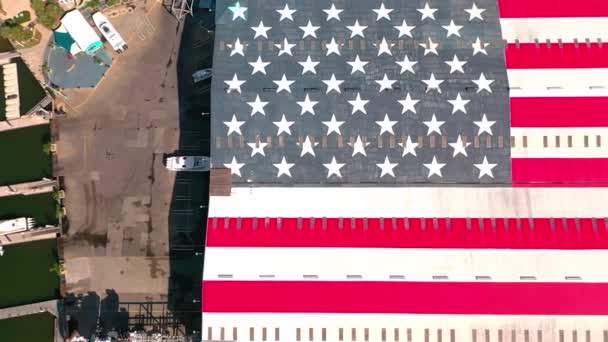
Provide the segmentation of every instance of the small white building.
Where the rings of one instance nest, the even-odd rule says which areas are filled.
[[[89,24],[83,16],[78,10],[73,10],[66,13],[61,20],[61,22],[65,29],[74,40],[81,50],[90,55],[92,55],[103,46],[99,36]]]

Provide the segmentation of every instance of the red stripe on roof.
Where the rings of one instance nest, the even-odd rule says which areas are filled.
[[[559,17],[601,17],[608,16],[608,2],[604,0],[583,0],[578,2],[570,0],[499,0],[499,15],[503,18],[510,18]]]
[[[403,281],[385,282],[351,281],[203,281],[202,308],[204,312],[313,313],[364,313],[427,314],[495,314],[532,315],[608,315],[608,283],[540,283],[530,282],[508,283],[484,282],[407,282]]]
[[[510,98],[511,122],[511,127],[608,127],[608,97],[588,97],[544,98],[522,97],[522,98]]]
[[[500,218],[493,220],[489,218],[477,219],[455,218],[446,219],[393,218],[301,218],[209,218],[207,229],[207,246],[214,247],[354,247],[377,248],[501,248],[524,249],[608,249],[608,231],[604,220],[564,218],[506,219]]]
[[[573,43],[564,43],[561,47],[556,43],[549,45],[545,43],[537,45],[533,43],[511,44],[507,44],[505,52],[506,63],[507,69],[524,69],[547,68],[603,68],[608,67],[608,46],[605,44],[600,45],[596,43],[587,44],[583,42],[576,45]]]
[[[512,174],[512,181],[515,186],[542,185],[549,185],[557,187],[587,186],[604,187],[608,187],[608,158],[514,158],[511,160]],[[592,138],[591,144],[596,142]]]

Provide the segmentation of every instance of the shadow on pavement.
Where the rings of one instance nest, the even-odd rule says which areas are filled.
[[[169,289],[169,307],[178,320],[183,324],[188,335],[199,335],[201,324],[201,312],[200,307],[205,228],[207,213],[209,172],[180,172],[176,176],[169,217],[170,266]],[[181,155],[198,155],[209,156],[210,116],[204,113],[210,113],[210,79],[194,83],[192,75],[195,71],[212,66],[214,40],[213,32],[214,14],[205,10],[200,10],[192,17],[188,16],[185,23],[180,48],[177,68],[180,118],[180,136],[178,149],[174,154]]]

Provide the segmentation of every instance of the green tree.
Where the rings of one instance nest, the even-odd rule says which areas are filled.
[[[33,9],[36,14],[38,22],[50,29],[54,29],[63,13],[64,12],[60,5],[57,2],[57,0],[31,0],[31,4]]]
[[[59,276],[60,276],[65,273],[65,269],[64,265],[59,263],[55,263],[48,271],[56,274]]]
[[[33,37],[33,31],[27,29],[19,25],[6,25],[1,27],[0,28],[0,36],[14,41],[27,41]]]
[[[100,7],[101,3],[101,1],[99,0],[88,0],[84,6],[92,9],[96,9]]]
[[[47,155],[51,153],[51,143],[47,143],[43,145],[43,153],[47,154]],[[47,64],[43,65],[43,72],[44,70],[44,66]]]

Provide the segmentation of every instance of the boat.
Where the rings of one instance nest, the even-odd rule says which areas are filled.
[[[128,49],[128,46],[124,40],[108,19],[100,12],[97,12],[92,15],[92,18],[95,24],[104,37],[110,44],[117,53],[121,53]]]
[[[0,235],[13,234],[13,233],[24,232],[36,226],[36,224],[33,218],[22,217],[8,220],[0,220]]]
[[[209,171],[211,162],[209,157],[203,156],[174,156],[166,158],[165,163],[167,169],[171,171],[179,171],[202,172]]]
[[[192,76],[193,76],[194,83],[198,83],[199,82],[207,79],[211,77],[212,75],[212,69],[208,68],[204,69],[202,69],[195,72],[194,72]]]

